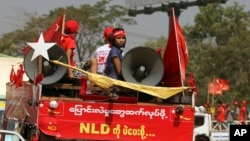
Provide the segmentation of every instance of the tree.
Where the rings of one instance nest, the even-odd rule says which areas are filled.
[[[78,36],[78,46],[77,51],[81,54],[78,54],[80,60],[90,57],[91,53],[95,50],[96,47],[103,43],[102,34],[103,36],[103,30],[105,26],[113,25],[117,27],[120,26],[122,27],[125,24],[135,24],[135,21],[130,18],[126,18],[127,11],[123,6],[117,5],[110,5],[111,0],[105,0],[97,2],[94,6],[87,5],[83,5],[78,9],[71,7],[67,8],[67,18],[74,18],[81,22],[83,23],[81,23],[83,27],[81,31]]]
[[[15,44],[21,47],[21,50],[25,46],[26,42],[32,41],[39,36],[40,33],[44,31],[65,11],[66,15],[66,19],[73,19],[78,20],[81,26],[81,30],[77,37],[77,45],[78,45],[77,49],[78,55],[77,57],[80,61],[89,57],[96,47],[103,43],[102,34],[103,36],[103,29],[107,26],[111,25],[116,26],[122,26],[126,24],[137,24],[134,20],[126,17],[127,9],[122,6],[118,5],[112,5],[112,0],[102,0],[93,5],[86,4],[82,5],[78,8],[71,6],[64,8],[66,9],[60,8],[50,11],[48,15],[39,16],[36,14],[26,14],[29,20],[30,21],[26,22],[24,28],[12,32],[4,35],[3,36],[0,41],[0,52],[6,52],[3,50],[8,50],[10,43]]]
[[[167,41],[166,37],[162,36],[160,37],[155,40],[150,40],[144,43],[144,47],[145,46],[155,49],[155,50],[159,48],[164,49],[166,47]]]
[[[249,23],[246,22],[249,20],[249,13],[245,12],[244,11],[243,6],[241,6],[236,2],[234,2],[234,5],[230,6],[224,7],[220,4],[216,3],[214,4],[210,4],[204,7],[200,7],[200,13],[198,13],[195,17],[195,29],[194,26],[187,26],[186,28],[186,32],[187,30],[189,40],[193,42],[212,41],[210,40],[214,41],[217,45],[226,45],[229,39],[233,37],[237,36],[242,32],[247,31],[247,26],[248,28]]]
[[[206,6],[200,7],[200,12],[195,17],[194,24],[185,26],[183,29],[187,43],[189,55],[189,59],[187,75],[191,72],[193,73],[196,81],[199,93],[197,98],[198,104],[202,104],[207,101],[208,87],[208,82],[213,80],[216,77],[228,79],[230,86],[230,90],[224,92],[223,96],[215,96],[215,100],[220,99],[229,104],[233,102],[236,99],[240,100],[243,99],[250,100],[248,96],[250,88],[250,60],[249,58],[250,54],[249,47],[250,33],[249,28],[250,20],[250,16],[249,12],[244,11],[244,7],[235,2],[233,5],[224,7],[219,4],[210,4]],[[161,44],[164,50],[167,39],[162,37],[157,39],[146,42],[145,45],[156,48]],[[162,44],[162,40],[166,40],[164,44]]]
[[[197,101],[202,101],[206,100],[207,91],[207,87],[208,81],[212,81],[214,77],[218,77],[228,79],[230,83],[230,90],[225,92],[223,97],[216,96],[217,99],[223,99],[226,103],[231,103],[235,98],[240,97],[239,101],[240,99],[249,99],[247,95],[250,89],[250,75],[249,71],[250,61],[249,57],[250,55],[248,43],[249,43],[250,34],[249,29],[250,17],[249,12],[245,12],[243,6],[241,6],[236,2],[231,6],[223,7],[218,4],[211,4],[200,8],[200,12],[195,17],[195,21],[194,25],[190,26],[186,26],[184,29],[189,49],[189,63],[188,70],[194,73],[196,77],[200,95],[199,94],[198,99],[203,99]]]

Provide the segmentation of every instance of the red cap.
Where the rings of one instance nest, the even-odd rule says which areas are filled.
[[[65,27],[65,32],[68,33],[77,33],[79,28],[78,22],[74,20],[68,20],[67,22],[66,20]]]
[[[236,101],[235,100],[233,104],[235,105],[238,105],[238,102]]]
[[[54,136],[59,136],[58,129],[58,123],[56,119],[52,117],[43,117],[39,122],[39,127],[42,133],[43,133],[47,135]]]
[[[112,32],[114,28],[111,26],[109,26],[105,28],[103,37],[107,39],[111,36],[110,35]]]
[[[246,105],[244,104],[246,104],[246,100],[242,100],[242,104]]]

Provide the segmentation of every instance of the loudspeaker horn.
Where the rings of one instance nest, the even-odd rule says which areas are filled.
[[[67,68],[55,64],[50,62],[44,58],[42,56],[41,61],[40,63],[39,58],[39,57],[31,61],[32,56],[34,52],[34,51],[31,47],[24,57],[24,66],[25,72],[29,79],[33,81],[38,74],[39,68],[39,63],[43,75],[44,77],[41,83],[42,84],[46,85],[48,84],[52,84],[62,79],[62,78],[65,74],[67,70]],[[68,64],[67,56],[65,52],[60,46],[56,44],[48,50],[48,56],[50,60],[56,60],[60,58],[60,61],[65,63]]]
[[[164,67],[163,62],[161,57],[156,51],[151,48],[147,47],[140,47],[140,46],[132,49],[127,52],[124,57],[122,61],[122,75],[125,80],[125,81],[133,83],[141,84],[146,85],[152,85],[154,86],[159,84],[163,76],[164,71]]]

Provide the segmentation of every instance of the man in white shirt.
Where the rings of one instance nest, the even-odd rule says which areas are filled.
[[[106,27],[104,31],[104,36],[103,34],[104,42],[105,44],[97,48],[93,54],[92,55],[90,61],[91,63],[90,72],[95,73],[101,74],[104,75],[104,71],[106,67],[106,63],[107,57],[111,48],[110,43],[109,45],[109,40],[111,32],[113,31],[113,27],[111,26],[107,27]]]
[[[109,44],[110,40],[110,35],[112,32],[114,28],[111,26],[105,28],[103,38],[104,38],[104,42],[105,44],[99,47],[92,53],[90,61],[90,72],[92,73],[96,73],[100,74],[105,75],[105,71],[104,73],[107,63],[107,58],[111,49],[111,45]],[[110,93],[108,94],[111,99],[113,100],[117,100],[119,96],[114,92],[112,92],[110,96]]]

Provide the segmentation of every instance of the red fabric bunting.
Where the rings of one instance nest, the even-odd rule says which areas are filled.
[[[16,75],[13,64],[11,69],[10,76],[10,82],[14,84],[16,81]]]
[[[17,68],[16,82],[16,88],[21,87],[23,84],[23,76],[24,72],[23,65],[24,64],[20,63],[18,69]]]
[[[196,93],[197,95],[198,93],[198,91],[195,79],[194,78],[193,73],[190,73],[188,81],[189,81],[189,86],[193,87],[192,88],[192,91]]]

